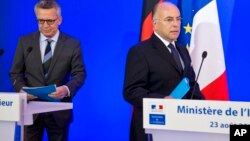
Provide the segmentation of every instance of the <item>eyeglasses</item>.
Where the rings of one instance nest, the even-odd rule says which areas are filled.
[[[47,24],[51,26],[52,25],[54,24],[57,19],[58,18],[54,19],[45,19],[47,20],[43,19],[37,19],[38,23],[41,25],[43,25],[46,21]]]
[[[178,23],[181,23],[182,19],[181,17],[174,18],[172,17],[167,17],[163,19],[154,19],[157,20],[162,21],[168,23],[169,24],[173,24],[174,22],[174,21]]]

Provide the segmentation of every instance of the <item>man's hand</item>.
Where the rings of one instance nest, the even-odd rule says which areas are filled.
[[[168,99],[174,99],[174,98],[170,96],[166,96],[163,98]]]
[[[66,87],[64,86],[60,86],[56,88],[56,92],[50,94],[49,96],[53,98],[60,99],[61,99],[67,96],[68,95],[68,91]]]
[[[20,90],[20,93],[26,93],[28,102],[29,100],[33,100],[37,98],[39,98],[33,95],[29,94],[22,90]]]

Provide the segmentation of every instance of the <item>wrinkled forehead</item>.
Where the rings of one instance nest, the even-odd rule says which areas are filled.
[[[158,18],[174,17],[180,17],[180,13],[179,9],[174,5],[172,4],[168,4],[162,3],[164,4],[160,4],[157,8],[156,12],[156,16],[158,16]]]
[[[58,17],[57,9],[56,8],[52,8],[48,9],[37,8],[36,12],[36,16],[39,18],[54,18]]]

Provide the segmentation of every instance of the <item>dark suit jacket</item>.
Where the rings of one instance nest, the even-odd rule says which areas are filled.
[[[185,66],[184,71],[178,70],[177,65],[174,60],[169,51],[162,41],[156,36],[152,35],[150,39],[140,43],[130,49],[127,58],[126,69],[125,73],[124,94],[125,99],[131,104],[133,105],[134,110],[132,118],[130,136],[131,140],[142,141],[146,140],[142,126],[142,103],[143,98],[163,98],[169,95],[172,91],[182,79],[184,77],[188,77],[190,81],[190,85],[191,89],[184,97],[185,99],[189,99],[195,83],[195,74],[193,69],[191,65],[191,60],[188,51],[184,47],[177,43],[176,42],[176,47],[180,54]],[[199,85],[196,85],[196,88],[194,92],[193,99],[204,99],[204,98],[199,89]]]
[[[40,32],[35,32],[28,35],[24,36],[20,38],[16,50],[10,74],[14,89],[19,92],[23,86],[34,87],[43,86],[52,84],[56,84],[58,86],[65,85],[69,87],[70,93],[70,97],[66,97],[61,101],[66,102],[71,102],[72,98],[83,83],[86,75],[79,41],[61,32],[60,32],[58,40],[54,51],[52,61],[48,73],[48,77],[45,79],[42,66],[42,62],[41,58],[39,38],[40,38]],[[71,110],[64,110],[66,111],[54,112],[53,114],[58,124],[63,126],[69,122],[71,118]]]

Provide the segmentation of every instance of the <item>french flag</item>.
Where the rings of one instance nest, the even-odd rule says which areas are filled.
[[[163,110],[163,105],[151,105],[151,109],[154,110]]]
[[[181,10],[182,16],[184,20],[182,24],[183,32],[180,37],[181,42],[185,40],[181,40],[189,35],[191,39],[190,39],[190,47],[188,42],[184,44],[189,48],[190,55],[192,59],[193,66],[197,75],[201,61],[202,57],[201,56],[203,51],[207,51],[207,57],[205,61],[201,70],[198,82],[203,93],[206,99],[211,100],[229,100],[228,86],[227,83],[226,70],[222,40],[218,14],[216,0],[183,0],[179,2],[179,6]]]

